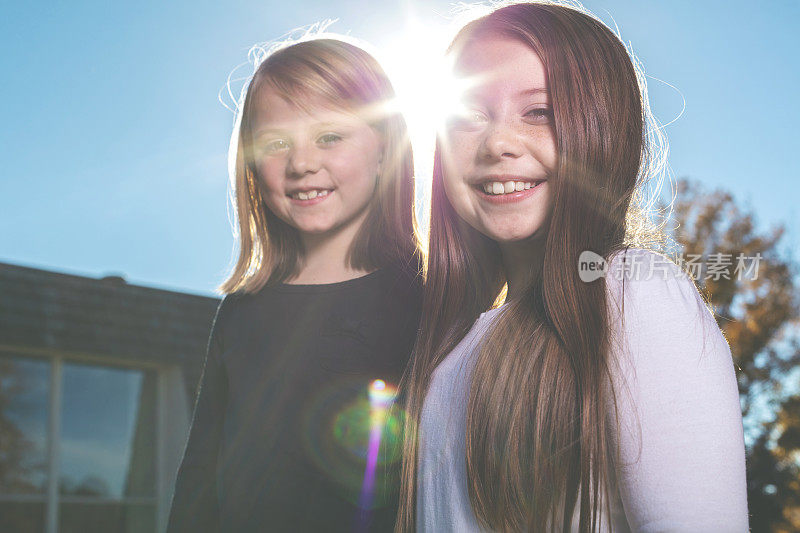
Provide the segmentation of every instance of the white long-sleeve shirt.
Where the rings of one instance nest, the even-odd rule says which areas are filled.
[[[659,254],[636,248],[627,250],[625,264],[633,264],[623,282],[614,274],[622,264],[623,253],[612,258],[607,279],[610,326],[615,341],[611,354],[621,430],[613,432],[611,445],[620,444],[621,462],[612,464],[611,517],[602,513],[601,531],[610,523],[613,532],[748,532],[743,431],[737,385],[729,346],[691,281],[673,264]],[[434,371],[421,413],[417,495],[417,530],[425,532],[482,532],[468,500],[465,461],[466,406],[478,344],[504,306],[484,312],[462,340]],[[613,423],[613,406],[609,405],[606,412]],[[577,530],[577,508],[572,529]]]

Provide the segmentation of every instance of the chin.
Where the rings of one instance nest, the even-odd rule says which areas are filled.
[[[491,228],[483,232],[486,236],[499,243],[506,243],[521,242],[529,239],[533,239],[541,233],[538,228],[528,228],[524,229],[512,228]]]
[[[302,233],[313,235],[322,235],[330,232],[333,228],[329,226],[316,226],[306,227],[300,226],[296,228]]]
[[[307,214],[301,217],[297,217],[293,219],[291,225],[301,232],[312,234],[320,234],[328,232],[335,227],[335,221],[326,215],[319,213],[315,214]]]

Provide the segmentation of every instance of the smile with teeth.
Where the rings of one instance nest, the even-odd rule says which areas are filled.
[[[316,189],[314,190],[306,191],[302,191],[292,194],[291,198],[302,200],[308,200],[316,198],[318,196],[323,197],[328,195],[331,190],[325,189]]]
[[[522,191],[528,189],[535,187],[545,180],[535,181],[536,182],[524,181],[507,181],[503,182],[497,181],[485,182],[482,186],[484,192],[493,195],[499,195]]]

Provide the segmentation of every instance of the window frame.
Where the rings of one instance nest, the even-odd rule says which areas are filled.
[[[170,368],[179,365],[167,365],[145,360],[135,360],[79,354],[66,354],[62,352],[0,347],[0,357],[19,359],[45,359],[50,365],[47,406],[46,455],[46,486],[43,494],[29,495],[5,493],[0,492],[0,503],[44,503],[44,533],[55,533],[59,532],[60,504],[65,503],[94,504],[149,505],[153,508],[153,521],[158,532],[166,528],[171,493],[170,480],[170,464],[175,462],[175,454],[165,449],[166,437],[169,432],[169,418],[177,413],[170,412],[181,408],[168,403],[169,389],[177,385],[183,387],[182,372],[177,373],[179,383],[169,383]],[[101,498],[84,496],[62,496],[59,491],[60,451],[63,387],[63,365],[72,363],[110,368],[154,372],[156,381],[154,402],[156,410],[155,417],[155,493],[150,497]]]

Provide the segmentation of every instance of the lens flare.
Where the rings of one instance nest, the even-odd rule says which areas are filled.
[[[375,490],[375,472],[378,462],[381,440],[385,425],[388,411],[395,399],[397,394],[396,388],[386,384],[383,380],[377,379],[370,384],[369,389],[370,413],[370,424],[369,439],[367,451],[366,465],[359,503],[362,513],[365,513],[371,508]],[[362,514],[362,526],[366,524],[366,515]]]
[[[444,54],[456,27],[430,22],[427,17],[418,17],[412,12],[407,12],[403,31],[397,34],[403,36],[381,45],[379,58],[385,66],[395,88],[397,97],[389,106],[390,110],[402,112],[406,120],[414,153],[416,213],[422,235],[427,239],[434,146],[438,133],[442,131],[450,117],[462,113],[463,105],[461,95],[473,84],[471,80],[460,79],[453,75],[452,59]]]
[[[393,476],[402,455],[403,414],[393,403],[397,388],[384,380],[367,381],[362,378],[344,377],[315,392],[304,414],[304,436],[303,443],[307,457],[312,461],[328,480],[336,485],[342,496],[352,503],[360,506],[363,512],[386,505],[396,492],[395,481],[388,482],[388,476]],[[367,472],[371,477],[370,498],[363,500]]]

